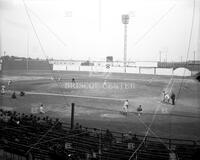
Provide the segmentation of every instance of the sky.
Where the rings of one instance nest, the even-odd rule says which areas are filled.
[[[123,60],[124,50],[124,26],[122,23],[122,14],[129,14],[130,18],[127,27],[127,60],[132,61],[158,61],[161,52],[161,61],[175,61],[194,60],[192,59],[200,60],[200,21],[200,0],[195,0],[195,9],[193,6],[194,0],[8,0],[0,0],[0,47],[1,55],[5,54],[7,55],[29,57],[47,59],[45,58],[64,59],[101,60],[105,60],[106,56],[113,56],[115,60]],[[193,10],[194,8],[194,22],[192,26]],[[192,28],[192,36],[191,33],[191,26]]]

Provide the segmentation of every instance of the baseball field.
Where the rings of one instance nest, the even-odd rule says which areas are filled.
[[[157,76],[153,75],[131,74],[112,73],[70,72],[24,72],[15,71],[11,72],[3,72],[0,78],[1,85],[5,85],[6,93],[0,96],[0,107],[4,109],[17,111],[23,113],[27,113],[40,114],[37,110],[42,103],[44,105],[45,115],[52,117],[57,117],[70,124],[71,108],[71,103],[75,103],[75,121],[86,127],[109,129],[113,131],[126,132],[130,131],[133,133],[143,135],[147,133],[152,136],[160,137],[186,139],[200,140],[200,83],[191,77]],[[162,94],[163,90],[169,92],[173,91],[176,96],[175,104],[161,102],[163,98]],[[129,100],[128,114],[125,115],[121,113],[125,100]],[[143,110],[141,116],[138,116],[137,109],[140,104]],[[17,95],[17,99],[12,99],[11,95],[14,90]],[[26,96],[19,96],[19,91],[24,91]],[[9,79],[12,82],[8,85]],[[73,77],[75,81],[72,82]]]

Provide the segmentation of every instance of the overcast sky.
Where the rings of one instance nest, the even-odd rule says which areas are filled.
[[[121,14],[130,14],[130,20],[128,26],[128,35],[127,54],[128,60],[155,61],[159,60],[159,52],[161,52],[162,60],[172,61],[185,60],[188,48],[192,23],[193,7],[193,0],[24,0],[25,4],[28,8],[28,10],[33,26],[32,26],[29,19],[24,5],[23,0],[0,0],[0,25],[1,29],[0,42],[1,55],[5,50],[7,55],[20,56],[26,57],[28,52],[29,57],[64,59],[88,59],[105,60],[105,56],[113,56],[115,60],[123,60],[123,55],[124,27],[121,20]],[[200,36],[199,28],[200,14],[200,0],[195,0],[195,12],[191,43],[188,59],[194,59],[194,51],[196,51],[196,59],[200,59],[198,44],[198,40]],[[33,29],[34,27],[42,45],[44,52],[42,51]]]

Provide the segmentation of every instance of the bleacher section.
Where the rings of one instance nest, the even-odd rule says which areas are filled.
[[[106,160],[127,160],[132,156],[132,160],[169,160],[172,154],[175,155],[174,160],[191,160],[197,158],[200,146],[196,142],[188,140],[177,140],[154,137],[145,137],[129,133],[112,132],[108,130],[102,130],[94,128],[86,128],[77,123],[72,130],[70,124],[62,122],[58,119],[52,119],[44,114],[32,115],[21,114],[16,112],[7,111],[0,109],[0,159],[4,160],[8,159],[13,160],[21,159],[32,160],[74,160],[93,160],[97,159]],[[131,155],[135,152],[135,154]]]
[[[2,58],[2,70],[4,71],[8,71],[23,70],[21,71],[28,70],[34,70],[51,71],[53,69],[53,65],[51,64],[46,60],[33,59],[29,58],[28,59],[24,58],[14,57],[9,57],[7,56]]]

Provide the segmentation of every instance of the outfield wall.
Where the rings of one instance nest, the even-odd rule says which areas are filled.
[[[92,71],[95,72],[106,72],[110,70],[108,69],[104,66],[92,66]]]
[[[80,70],[78,71],[87,71],[91,72],[92,70],[92,66],[80,66]]]
[[[146,68],[139,67],[139,73],[142,74],[150,74],[154,75],[155,73],[155,68],[150,68],[144,67]]]
[[[53,65],[53,70],[56,71],[66,71],[67,70],[67,66],[65,65]]]
[[[127,73],[130,73],[139,74],[139,67],[127,67],[126,70]]]
[[[124,71],[124,67],[110,67],[110,69],[106,69],[110,71],[108,72],[115,73],[123,73]]]
[[[172,75],[173,73],[173,69],[171,68],[156,68],[156,75]]]
[[[174,74],[176,76],[190,76],[193,74],[188,69],[180,68],[176,68],[178,69],[173,70],[173,68],[166,68],[148,67],[127,67],[126,69],[126,73],[141,74],[159,75],[170,75]],[[102,72],[119,73],[124,73],[124,67],[118,67],[110,66],[109,68],[105,66],[88,66],[70,65],[60,65],[56,64],[54,65],[53,66],[53,70],[56,71],[79,71],[96,72]]]
[[[80,71],[80,66],[74,65],[69,65],[65,67],[67,68],[66,69],[70,71]]]

